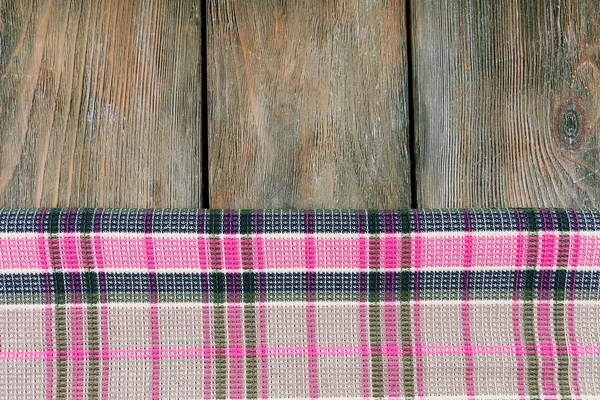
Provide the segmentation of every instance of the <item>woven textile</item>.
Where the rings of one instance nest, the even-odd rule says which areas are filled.
[[[600,210],[525,209],[366,211],[335,210],[287,211],[265,210],[140,210],[32,209],[0,211],[0,399],[13,399],[360,398],[600,398]]]

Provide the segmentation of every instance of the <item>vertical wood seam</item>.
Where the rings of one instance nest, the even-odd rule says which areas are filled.
[[[202,172],[201,193],[201,208],[207,209],[210,208],[209,177],[209,135],[208,112],[208,65],[207,58],[208,54],[207,45],[207,37],[208,21],[206,1],[202,0],[201,5],[201,49],[202,58],[201,63],[201,90],[202,96],[201,111],[201,168]]]
[[[406,55],[407,75],[406,79],[407,91],[407,115],[408,121],[407,125],[408,137],[408,151],[410,174],[409,172],[410,198],[410,206],[413,210],[419,207],[417,195],[417,158],[416,135],[414,112],[415,104],[413,82],[417,82],[413,78],[413,64],[414,60],[413,53],[413,36],[412,29],[411,0],[405,0],[406,49]]]

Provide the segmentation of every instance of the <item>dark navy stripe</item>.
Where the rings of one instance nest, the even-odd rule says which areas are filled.
[[[150,224],[146,227],[145,215],[146,209],[108,209],[93,211],[101,214],[98,223],[101,232],[132,232],[143,233],[149,231],[167,233],[198,233],[198,226],[202,227],[202,233],[213,234],[225,233],[231,228],[239,225],[244,234],[255,233],[255,225],[251,222],[253,210],[159,210],[152,210]],[[417,222],[422,232],[459,232],[464,230],[462,216],[463,210],[420,210],[416,221],[413,213],[407,214],[403,210],[384,211],[369,211],[369,221],[368,232],[372,234],[382,233],[384,213],[394,220],[395,231],[414,232]],[[527,223],[528,230],[542,230],[545,226],[553,226],[562,231],[567,231],[576,226],[583,231],[600,230],[600,210],[578,210],[550,209],[546,210],[530,209],[521,209],[525,215],[529,216]],[[359,233],[359,210],[309,210],[312,233]],[[514,231],[518,229],[518,223],[514,209],[470,209],[471,231]],[[306,210],[262,210],[263,233],[306,233]],[[0,209],[0,232],[38,232],[36,220],[42,212],[38,209]],[[57,230],[61,232],[82,231],[86,229],[64,215],[75,213],[91,213],[89,209],[50,209],[44,218],[48,219],[51,214],[59,214]]]
[[[358,294],[362,290],[372,293],[394,293],[395,298],[402,300],[412,299],[418,288],[421,299],[436,298],[460,299],[465,272],[421,272],[417,288],[414,272],[403,271],[391,272],[372,271],[361,273],[335,273],[331,272],[303,273],[261,273],[246,271],[238,273],[155,273],[156,282],[150,282],[148,273],[99,273],[95,271],[75,272],[60,272],[50,275],[49,284],[61,295],[78,296],[99,292],[98,282],[105,282],[107,293],[147,293],[149,287],[156,285],[157,293],[206,293],[234,295],[256,293],[260,290],[259,279],[262,274],[262,289],[265,293],[306,292],[308,282],[312,282],[311,289],[318,293]],[[558,299],[564,298],[564,288],[569,286],[569,281],[575,278],[575,291],[578,299],[597,299],[600,295],[600,271],[579,271],[566,274],[565,270],[549,271],[537,271],[532,269],[524,272],[527,279],[519,279],[516,286],[523,297],[536,298],[540,295],[540,283],[542,287],[541,295]],[[515,271],[471,271],[469,277],[469,287],[470,297],[480,293],[490,295],[494,298],[512,299],[517,276]],[[31,294],[43,294],[45,290],[45,274],[0,274],[0,295]],[[368,282],[368,287],[361,289],[359,282]]]

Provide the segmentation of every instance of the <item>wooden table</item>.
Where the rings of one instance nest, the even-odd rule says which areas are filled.
[[[339,208],[600,206],[600,7],[596,0],[524,0],[514,1],[456,0],[297,0],[122,0],[0,1],[0,206],[281,208],[334,207]]]

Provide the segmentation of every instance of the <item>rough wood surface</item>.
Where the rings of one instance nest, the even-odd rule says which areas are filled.
[[[411,4],[414,65],[418,206],[423,207],[553,206],[600,206],[600,164],[599,153],[600,123],[600,8],[596,0],[549,0],[492,2],[459,0],[421,1],[413,0]]]
[[[263,0],[209,0],[207,9],[209,140],[209,182],[211,207],[355,207],[359,208],[406,207],[410,204],[410,177],[407,136],[407,84],[405,5],[403,1]]]
[[[0,1],[0,206],[199,207],[201,195],[200,146],[201,136],[201,28],[200,1],[126,1],[114,0],[92,1]]]

